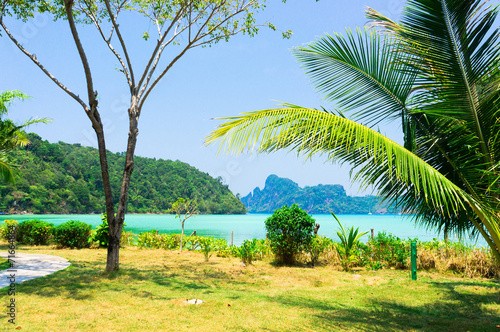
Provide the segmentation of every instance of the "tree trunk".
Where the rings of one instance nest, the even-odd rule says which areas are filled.
[[[134,154],[137,141],[139,112],[137,106],[137,100],[136,96],[132,96],[131,102],[131,106],[129,110],[129,132],[125,163],[119,199],[116,216],[110,216],[108,213],[109,236],[108,245],[108,253],[106,269],[107,272],[115,271],[119,269],[119,244],[124,222],[131,177],[134,166]],[[108,201],[106,197],[106,202],[108,205]]]
[[[180,249],[180,253],[182,253],[183,243],[184,227],[184,222],[182,222],[181,225],[181,230],[182,228],[181,234]]]

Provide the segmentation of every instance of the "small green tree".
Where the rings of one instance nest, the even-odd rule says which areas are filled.
[[[176,202],[172,204],[170,211],[176,215],[176,216],[181,222],[182,231],[181,232],[180,253],[182,252],[183,244],[184,229],[185,221],[192,216],[198,213],[196,200],[191,200],[187,198],[178,198]]]
[[[293,264],[295,261],[296,254],[306,247],[310,242],[313,236],[313,229],[316,221],[302,209],[295,204],[290,207],[286,205],[279,209],[275,210],[272,216],[266,219],[265,224],[266,229],[272,250],[278,260],[286,264]]]

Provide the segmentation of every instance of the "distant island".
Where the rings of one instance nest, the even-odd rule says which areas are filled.
[[[23,212],[39,214],[51,213],[62,214],[71,214],[104,213],[105,206],[98,152],[95,148],[61,142],[49,143],[36,134],[29,133],[30,144],[13,152],[12,155],[19,167],[19,175],[14,186],[5,184],[0,181],[0,212],[18,213]],[[201,214],[246,214],[246,209],[239,199],[219,180],[183,162],[136,156],[134,170],[132,177],[127,208],[127,213],[167,213],[173,203],[180,197],[196,199]],[[125,160],[125,154],[108,152],[109,171],[114,194],[119,191]],[[114,197],[116,204],[119,197]]]
[[[301,189],[298,184],[287,178],[281,178],[274,174],[269,176],[266,180],[264,189],[256,188],[241,200],[250,213],[271,213],[276,209],[286,205],[290,206],[295,203],[310,213],[329,213],[329,210],[337,214],[366,214],[370,213],[377,214],[396,213],[397,211],[385,204],[381,203],[381,200],[374,196],[367,196],[359,197],[346,195],[345,189],[340,185],[327,185],[307,186]]]

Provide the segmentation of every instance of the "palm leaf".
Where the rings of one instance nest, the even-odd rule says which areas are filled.
[[[398,58],[400,43],[397,39],[391,38],[383,39],[373,31],[362,31],[358,29],[355,33],[348,30],[345,37],[339,34],[325,36],[305,47],[295,49],[293,52],[308,74],[319,91],[324,92],[327,100],[335,101],[339,107],[346,111],[361,109],[357,115],[361,121],[365,120],[373,125],[378,123],[381,118],[399,118],[403,114],[408,112],[406,102],[416,77],[416,72]]]

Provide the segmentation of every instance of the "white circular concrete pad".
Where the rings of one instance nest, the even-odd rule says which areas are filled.
[[[24,281],[49,275],[53,273],[66,268],[72,264],[69,261],[63,258],[56,256],[40,254],[15,253],[15,257],[10,257],[11,260],[15,262],[13,267],[6,270],[0,271],[0,289],[10,285],[12,281],[18,284],[24,282]],[[0,257],[9,258],[9,253],[0,253]]]

